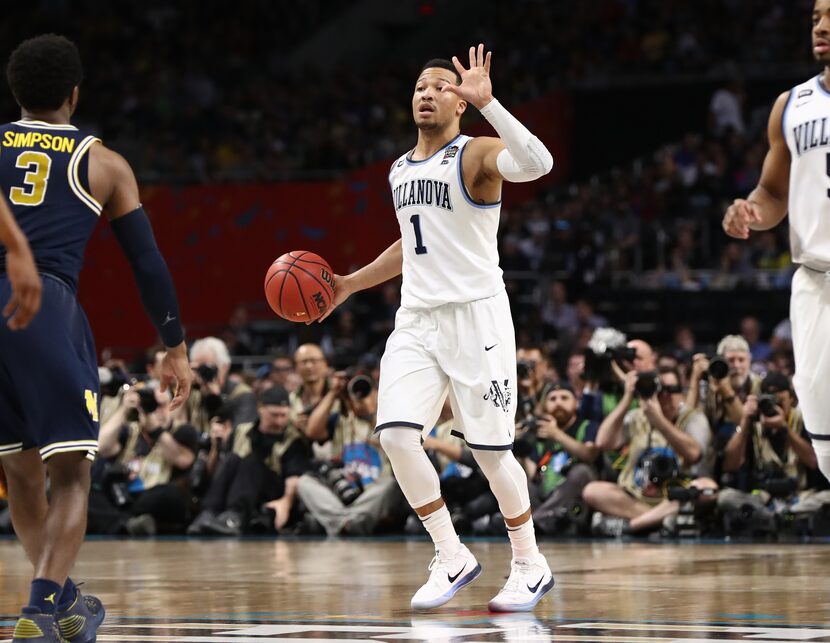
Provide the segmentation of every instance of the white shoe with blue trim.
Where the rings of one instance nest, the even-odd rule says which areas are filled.
[[[429,566],[430,574],[429,579],[415,594],[411,600],[411,608],[418,610],[433,609],[446,603],[461,589],[477,578],[481,573],[481,566],[467,547],[462,545],[458,552],[454,556],[444,559],[437,551]]]
[[[547,562],[543,555],[539,554],[535,560],[514,558],[511,564],[511,573],[504,587],[488,604],[490,610],[496,612],[522,612],[532,610],[539,601],[554,585],[554,578]]]

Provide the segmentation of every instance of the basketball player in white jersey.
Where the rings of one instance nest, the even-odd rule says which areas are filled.
[[[807,429],[822,473],[830,480],[830,398],[826,391],[830,370],[830,228],[830,0],[816,0],[814,7],[812,37],[814,57],[826,66],[823,72],[779,96],[772,109],[768,125],[769,148],[758,185],[746,200],[738,199],[729,207],[723,220],[723,228],[732,238],[747,239],[751,231],[772,229],[789,213],[791,251],[794,263],[801,265],[793,277],[790,314],[796,370],[794,384]]]
[[[381,363],[377,428],[401,489],[436,544],[429,580],[415,593],[410,605],[417,610],[440,606],[481,573],[481,566],[457,536],[441,494],[438,476],[421,446],[421,438],[433,428],[448,393],[454,414],[454,433],[466,440],[498,501],[508,529],[513,551],[512,569],[505,587],[488,605],[493,611],[527,611],[555,584],[549,567],[536,545],[525,472],[512,454],[516,392],[516,347],[510,308],[498,262],[497,241],[502,181],[521,182],[537,179],[550,171],[553,161],[546,147],[493,97],[489,75],[491,56],[482,45],[470,48],[468,70],[458,61],[432,60],[423,68],[415,85],[412,103],[413,116],[419,131],[415,148],[392,164],[389,179],[402,236],[372,263],[350,275],[336,278],[335,306],[356,292],[403,274],[401,305]],[[470,137],[460,134],[460,118],[470,103],[491,123],[500,138]]]

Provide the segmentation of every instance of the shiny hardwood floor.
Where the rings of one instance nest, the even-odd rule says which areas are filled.
[[[508,542],[474,541],[468,544],[484,567],[483,575],[441,610],[413,615],[408,606],[409,598],[426,577],[432,548],[426,541],[353,540],[96,540],[85,543],[74,577],[104,600],[109,614],[98,641],[176,641],[198,643],[295,641],[551,641],[690,642],[719,640],[770,641],[830,641],[830,546],[819,544],[661,544],[601,542],[542,544],[556,577],[557,585],[531,615],[489,615],[485,604],[503,583],[509,567]],[[14,616],[26,599],[30,570],[17,543],[0,540],[0,641],[8,641]]]

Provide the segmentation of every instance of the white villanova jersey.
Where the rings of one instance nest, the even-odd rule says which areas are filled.
[[[470,197],[463,182],[461,161],[464,149],[471,137],[459,135],[427,160],[415,161],[409,159],[411,152],[399,158],[392,166],[389,177],[393,201],[401,231],[403,259],[402,274],[402,306],[409,308],[431,308],[450,303],[463,303],[494,296],[504,289],[497,247],[497,233],[500,217],[500,202],[489,204],[477,204]]]
[[[792,89],[782,117],[782,126],[791,157],[789,193],[789,214],[790,236],[793,262],[822,270],[830,270],[830,95],[819,82],[818,76]]]

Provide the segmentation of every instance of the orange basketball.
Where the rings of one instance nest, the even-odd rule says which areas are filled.
[[[334,298],[334,274],[328,263],[317,254],[306,251],[291,251],[281,256],[273,262],[266,274],[264,288],[267,301],[276,314],[287,320],[295,322],[303,322],[316,320],[323,315],[332,303]]]

